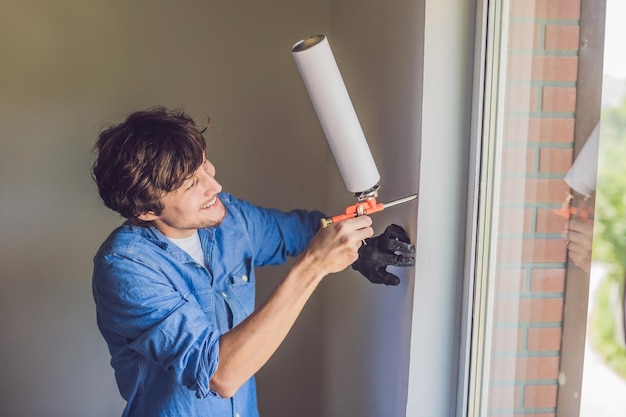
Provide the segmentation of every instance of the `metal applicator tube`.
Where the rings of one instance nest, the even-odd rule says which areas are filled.
[[[325,35],[316,35],[304,39],[296,43],[292,48],[292,53],[334,157],[346,186],[349,191],[357,194],[366,193],[376,188],[380,178],[378,171],[344,83],[327,39]]]

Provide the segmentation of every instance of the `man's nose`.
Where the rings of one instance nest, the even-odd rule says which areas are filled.
[[[222,188],[221,184],[212,176],[207,173],[204,173],[203,178],[203,182],[205,186],[206,190],[204,191],[207,193],[217,192],[221,192]]]

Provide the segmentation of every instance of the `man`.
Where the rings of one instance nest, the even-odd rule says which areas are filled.
[[[254,375],[267,361],[282,342],[314,290],[325,276],[342,270],[357,261],[362,242],[373,235],[370,217],[361,216],[318,230],[323,213],[295,210],[288,213],[258,207],[222,192],[222,187],[215,178],[215,168],[205,156],[205,140],[189,116],[182,112],[158,107],[132,114],[120,124],[104,130],[97,141],[93,175],[104,203],[127,219],[103,244],[94,258],[93,292],[96,305],[98,326],[108,345],[119,389],[127,404],[123,415],[136,417],[179,416],[258,416]],[[298,256],[284,279],[261,306],[254,308],[255,266],[283,263],[290,256]],[[405,235],[394,237],[385,240],[400,242],[409,255],[412,248]],[[393,261],[405,256],[391,254],[384,264],[412,264],[412,257],[407,261]],[[381,261],[370,261],[367,266],[378,275],[381,271]]]

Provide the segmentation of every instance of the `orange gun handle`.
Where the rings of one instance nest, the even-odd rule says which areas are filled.
[[[573,216],[586,221],[591,219],[591,215],[585,210],[578,209],[571,207],[573,208],[565,209],[562,208],[554,210],[556,214],[569,220]]]
[[[325,218],[321,219],[321,224],[323,228],[325,228],[332,223],[340,222],[345,220],[363,215],[367,215],[375,213],[384,210],[384,204],[380,203],[376,203],[376,199],[372,198],[363,202],[347,207],[345,213],[340,215],[334,216],[329,218]]]
[[[581,209],[574,207],[569,206],[568,201],[565,201],[560,208],[554,210],[555,214],[556,214],[568,220],[572,217],[576,217],[586,221],[591,220],[592,216],[587,210]]]

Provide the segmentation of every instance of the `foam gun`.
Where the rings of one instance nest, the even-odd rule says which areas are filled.
[[[373,158],[326,36],[322,35],[314,35],[301,40],[293,45],[292,54],[300,73],[319,120],[348,191],[353,192],[357,200],[357,204],[347,207],[344,214],[322,219],[322,227],[354,217],[376,213],[386,208],[407,202],[418,198],[416,194],[386,203],[377,203],[380,176]]]

